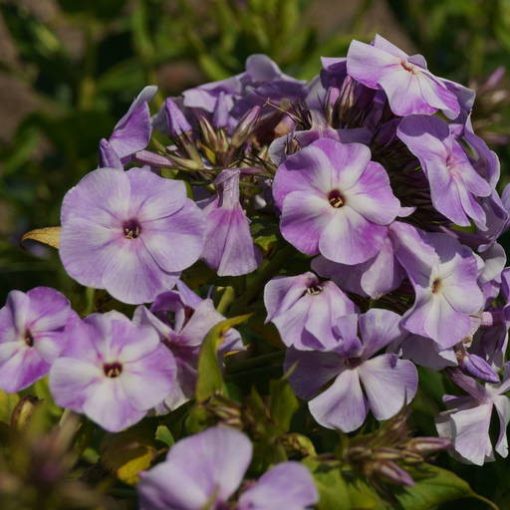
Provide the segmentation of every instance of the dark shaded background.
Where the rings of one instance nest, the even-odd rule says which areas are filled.
[[[510,1],[506,0],[65,0],[0,0],[0,304],[11,288],[27,289],[44,284],[57,287],[71,296],[81,291],[63,272],[56,252],[36,245],[21,250],[18,242],[23,233],[34,228],[59,224],[59,205],[66,190],[97,165],[97,145],[100,138],[107,135],[143,85],[158,83],[161,98],[205,81],[220,79],[242,70],[245,58],[253,52],[266,52],[291,74],[309,79],[320,70],[319,56],[343,56],[352,37],[369,40],[377,31],[410,53],[424,53],[432,70],[438,74],[478,88],[479,95],[474,116],[475,129],[495,148],[502,160],[503,184],[509,179],[510,155],[508,144],[510,129],[509,80],[485,81],[497,67],[510,67]],[[464,467],[461,473],[480,492],[510,507],[508,492],[508,469],[500,463],[483,468]]]

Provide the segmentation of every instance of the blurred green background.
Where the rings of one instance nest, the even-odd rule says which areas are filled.
[[[24,250],[19,247],[20,236],[29,229],[58,224],[61,197],[83,174],[97,167],[97,141],[108,134],[139,90],[147,83],[159,84],[161,98],[205,81],[220,79],[242,70],[245,58],[253,52],[266,52],[286,71],[302,78],[311,78],[320,68],[319,56],[343,56],[352,37],[369,40],[377,31],[409,52],[423,52],[433,72],[478,88],[480,93],[474,117],[477,130],[496,148],[502,159],[504,173],[509,166],[510,156],[507,141],[510,132],[509,83],[506,78],[496,84],[484,83],[488,75],[499,66],[510,67],[510,0],[105,0],[0,0],[0,303],[11,288],[27,289],[45,283],[72,294],[74,285],[62,272],[56,252],[36,245]]]

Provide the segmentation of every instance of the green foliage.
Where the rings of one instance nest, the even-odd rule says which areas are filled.
[[[228,393],[218,361],[218,349],[224,340],[226,332],[237,325],[242,323],[248,319],[250,315],[244,315],[224,320],[212,328],[205,338],[201,347],[198,365],[198,378],[196,388],[196,398],[199,403],[204,401],[216,394],[228,395]]]
[[[313,458],[307,458],[303,462],[313,475],[319,495],[318,510],[333,510],[337,508],[341,505],[342,509],[350,509],[350,499],[347,485],[340,471],[338,463],[323,463]]]
[[[157,445],[158,433],[154,434],[152,430],[152,424],[149,422],[142,422],[142,423],[125,431],[115,434],[109,434],[105,436],[102,442],[100,456],[100,461],[105,468],[121,481],[129,485],[133,485],[137,483],[139,479],[139,473],[149,468],[157,454]],[[168,433],[165,437],[169,440]]]
[[[469,484],[450,471],[434,466],[422,466],[419,472],[413,473],[416,484],[412,487],[406,489],[401,493],[396,495],[398,501],[402,509],[409,510],[426,510],[433,508],[450,501],[457,501],[466,498],[473,498],[479,500],[479,504],[480,508],[489,508],[496,510],[499,508],[490,501],[475,493],[471,488]]]

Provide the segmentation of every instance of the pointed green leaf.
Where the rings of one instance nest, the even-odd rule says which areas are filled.
[[[317,510],[337,510],[341,508],[343,510],[351,510],[351,505],[347,485],[341,474],[340,468],[338,463],[323,463],[317,459],[311,457],[304,459],[303,463],[312,473],[319,495],[319,502],[317,505]]]
[[[486,503],[479,508],[490,508],[497,510],[498,508],[495,504],[474,492],[471,488],[468,483],[450,471],[431,465],[427,465],[412,475],[417,484],[413,486],[405,489],[396,495],[403,509],[408,510],[428,510],[446,502],[458,500],[465,498],[474,498]]]
[[[270,382],[270,397],[269,406],[271,418],[273,422],[276,433],[280,435],[289,431],[291,420],[299,405],[298,401],[288,381],[284,378],[279,380],[274,380]]]
[[[207,335],[201,347],[198,365],[198,378],[196,388],[196,398],[198,402],[203,402],[216,393],[227,395],[226,387],[220,365],[219,365],[217,352],[224,339],[225,334],[231,328],[246,321],[251,316],[249,314],[239,316],[224,320],[213,327]]]

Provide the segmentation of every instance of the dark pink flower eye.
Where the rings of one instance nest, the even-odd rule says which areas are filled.
[[[103,370],[105,375],[110,378],[115,378],[121,375],[123,369],[122,364],[118,363],[119,362],[116,362],[112,363],[108,363],[103,365]]]
[[[123,223],[123,231],[125,238],[130,239],[135,239],[139,237],[141,233],[142,228],[137,219],[131,219]]]

